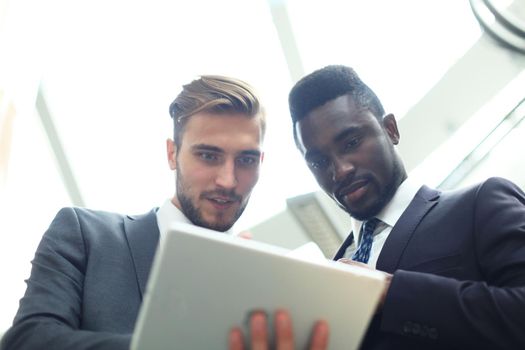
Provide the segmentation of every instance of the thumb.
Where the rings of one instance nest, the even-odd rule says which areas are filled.
[[[370,269],[371,267],[368,265],[367,264],[352,260],[353,259],[346,258],[342,258],[336,261],[350,265],[357,266]]]
[[[238,236],[245,239],[252,239],[253,237],[251,232],[249,231],[243,231],[239,233]]]

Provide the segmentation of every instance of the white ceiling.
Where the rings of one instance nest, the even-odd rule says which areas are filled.
[[[109,210],[126,211],[144,211],[171,195],[173,179],[165,163],[164,142],[171,132],[168,105],[178,92],[181,85],[201,73],[214,73],[234,75],[250,82],[262,93],[269,112],[269,124],[264,172],[249,209],[240,225],[258,222],[284,208],[285,198],[318,189],[293,146],[286,103],[287,93],[292,83],[279,38],[279,31],[286,29],[273,24],[271,8],[284,3],[264,0],[238,1],[100,1],[81,2],[53,0],[44,8],[43,37],[46,43],[43,53],[43,91],[86,205]],[[289,1],[285,3],[294,36],[305,73],[331,63],[351,64],[382,98],[387,109],[402,117],[476,41],[480,34],[467,3],[450,0],[429,2],[407,1],[373,1],[325,1],[322,6],[313,1]]]
[[[26,276],[35,246],[58,208],[72,204],[57,166],[39,115],[34,112],[34,103],[40,87],[85,205],[94,208],[130,213],[144,212],[172,195],[174,181],[165,160],[164,144],[172,129],[167,108],[182,85],[200,74],[227,74],[246,80],[259,90],[267,107],[269,123],[263,172],[248,209],[239,223],[238,228],[250,227],[284,210],[287,198],[318,190],[317,186],[294,147],[287,107],[287,94],[297,75],[334,63],[353,66],[382,99],[386,109],[399,117],[404,145],[399,149],[412,168],[423,163],[422,177],[427,178],[441,163],[426,155],[439,149],[465,122],[483,108],[482,104],[506,89],[525,66],[523,57],[497,46],[482,34],[467,1],[447,0],[326,0],[322,2],[305,0],[195,0],[191,1],[137,0],[1,0],[5,23],[0,29],[0,78],[5,86],[10,87],[17,108],[7,188],[2,192],[0,230],[0,266],[15,266],[1,271],[11,289],[2,291],[0,310],[6,310],[4,319],[0,319],[0,330],[8,325],[24,287],[21,276]],[[522,166],[500,166],[494,164],[522,164],[516,151],[493,152],[480,167],[476,179],[493,174],[495,169],[508,169],[508,178],[522,178]],[[522,147],[523,137],[516,131],[509,135],[510,151]],[[498,113],[502,119],[509,108],[506,104]],[[430,131],[421,137],[424,126]]]

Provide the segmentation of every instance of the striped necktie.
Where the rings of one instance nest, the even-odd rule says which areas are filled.
[[[352,256],[352,260],[364,263],[367,263],[369,259],[373,240],[373,234],[377,226],[381,222],[378,218],[373,218],[363,222],[361,230],[361,241],[357,249]]]

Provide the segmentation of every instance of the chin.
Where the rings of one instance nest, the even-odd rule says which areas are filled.
[[[206,223],[208,228],[214,230],[223,232],[229,230],[234,224],[235,223],[230,220],[226,221],[227,220],[223,220],[219,221],[207,221]]]
[[[221,232],[225,232],[229,230],[234,225],[230,223],[227,224],[223,223],[217,223],[211,228],[214,230]]]
[[[351,211],[353,212],[349,212],[350,216],[355,219],[360,221],[364,221],[374,216],[375,215],[369,215],[369,214],[365,212],[361,212]]]
[[[366,207],[362,207],[359,209],[353,209],[346,207],[346,211],[350,214],[350,216],[358,220],[363,221],[371,218],[376,216],[381,210],[383,206],[382,203],[374,203],[373,205]]]

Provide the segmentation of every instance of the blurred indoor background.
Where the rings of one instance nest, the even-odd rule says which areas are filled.
[[[45,230],[59,208],[74,205],[138,215],[160,204],[174,192],[174,178],[166,163],[165,142],[173,130],[167,108],[183,84],[201,74],[218,74],[236,76],[254,85],[263,97],[269,120],[262,176],[249,206],[235,229],[252,231],[255,239],[292,249],[313,240],[328,257],[349,230],[348,218],[320,192],[294,145],[286,97],[293,83],[305,74],[328,64],[351,65],[379,96],[387,111],[397,115],[401,134],[399,149],[412,175],[432,186],[448,189],[469,184],[491,176],[504,176],[525,188],[525,123],[520,123],[525,116],[525,0],[449,0],[324,0],[197,0],[187,1],[143,0],[0,0],[0,277],[0,333],[9,327],[24,291],[34,251]]]

